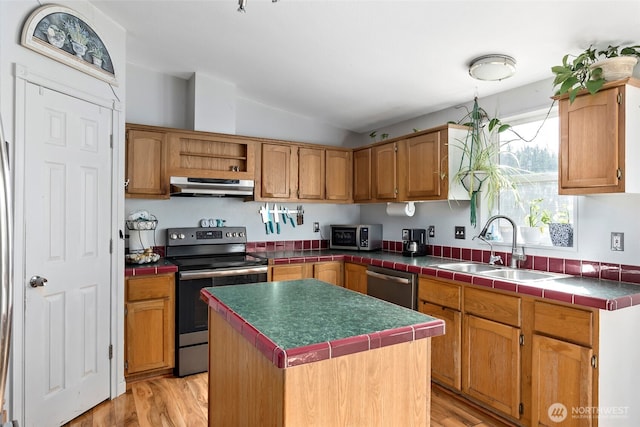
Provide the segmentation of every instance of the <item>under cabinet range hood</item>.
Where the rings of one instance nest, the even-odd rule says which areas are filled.
[[[226,197],[242,197],[253,196],[254,184],[254,180],[225,179],[203,178],[170,177],[171,191],[171,196],[203,196]]]

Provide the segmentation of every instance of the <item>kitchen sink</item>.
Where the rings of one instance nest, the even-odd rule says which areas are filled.
[[[477,273],[490,272],[502,269],[505,267],[496,266],[485,264],[469,262],[461,262],[459,263],[453,263],[441,264],[436,266],[437,268],[455,271],[459,272],[472,273]]]
[[[508,268],[504,266],[498,266],[472,262],[456,262],[436,265],[437,268],[454,271],[474,274],[495,279],[502,279],[515,282],[529,282],[549,280],[572,277],[566,274]]]
[[[549,280],[569,277],[571,276],[563,274],[528,270],[508,269],[504,269],[499,269],[491,271],[486,271],[479,273],[484,276],[499,279],[503,279],[516,282],[527,282]]]

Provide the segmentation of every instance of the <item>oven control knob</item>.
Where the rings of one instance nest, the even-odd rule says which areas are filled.
[[[237,237],[237,233],[235,232],[233,232],[232,235],[233,237]]]
[[[244,237],[245,233],[243,232],[239,232],[239,237]]]
[[[231,237],[231,233],[230,232],[226,232],[226,236],[227,238]]]
[[[180,233],[178,237],[180,239],[184,239],[185,237],[186,236],[182,233]]]
[[[170,236],[170,240],[174,240],[178,238],[178,235],[175,233],[171,233]]]

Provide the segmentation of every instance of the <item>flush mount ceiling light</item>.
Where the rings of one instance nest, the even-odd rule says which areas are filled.
[[[515,72],[516,68],[516,62],[514,58],[506,55],[498,54],[492,54],[490,55],[485,55],[472,60],[469,67],[469,74],[475,79],[487,81],[499,81],[512,76]]]

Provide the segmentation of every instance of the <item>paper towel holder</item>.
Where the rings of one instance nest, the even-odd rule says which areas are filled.
[[[397,216],[412,217],[415,213],[415,204],[412,200],[408,202],[395,203],[387,202],[386,212],[388,216]]]

